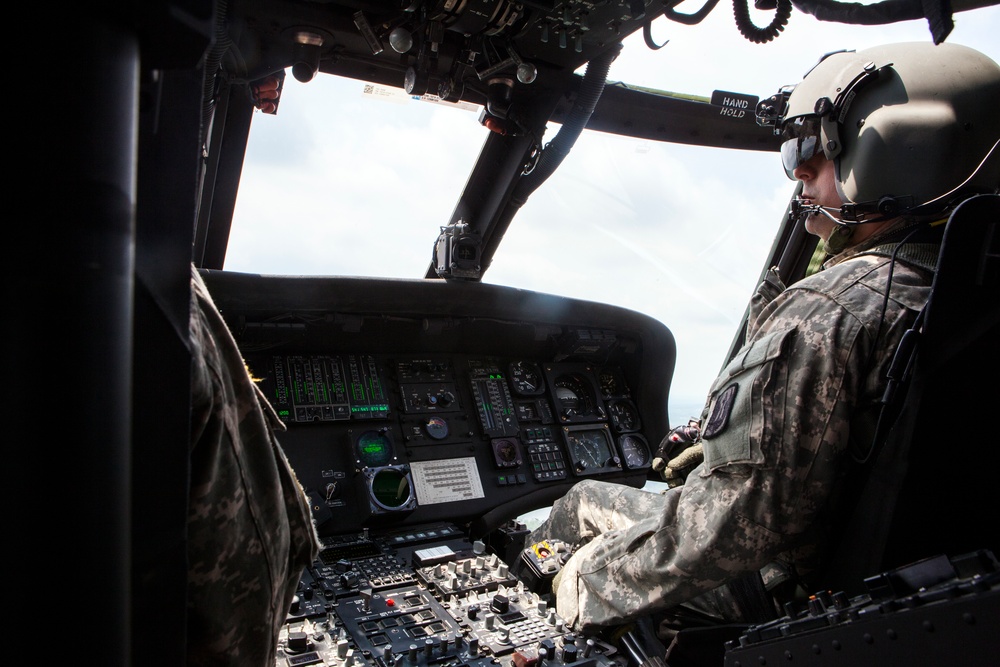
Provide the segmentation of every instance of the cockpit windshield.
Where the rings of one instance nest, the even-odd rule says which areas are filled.
[[[560,167],[523,205],[481,280],[485,282],[615,304],[645,313],[667,324],[677,339],[678,360],[672,385],[670,414],[678,421],[698,415],[707,386],[720,367],[795,187],[783,173],[778,155],[769,151],[731,150],[662,142],[601,132],[584,132]],[[303,84],[288,75],[277,115],[255,114],[225,264],[227,270],[297,275],[338,275],[422,278],[429,269],[435,242],[490,132],[479,121],[480,106],[420,100],[397,88],[323,75]],[[696,26],[656,20],[651,29],[655,50],[639,32],[630,36],[608,72],[607,86],[639,85],[708,100],[717,90],[766,97],[783,85],[794,83],[825,53],[894,41],[927,41],[929,28],[923,19],[881,26],[816,25],[814,18],[798,13],[777,40],[757,45],[741,37],[730,13],[717,10]],[[966,44],[999,59],[1000,8],[957,15],[949,41]],[[542,144],[560,128],[550,123]]]

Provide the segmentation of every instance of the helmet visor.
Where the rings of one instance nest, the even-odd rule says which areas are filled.
[[[798,116],[784,125],[781,132],[783,140],[780,149],[783,166],[787,175],[790,179],[795,180],[794,171],[797,167],[807,161],[822,150],[820,137],[821,121],[819,116],[814,115]]]

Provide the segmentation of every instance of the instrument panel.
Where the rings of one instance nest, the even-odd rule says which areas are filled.
[[[462,519],[488,511],[537,488],[593,476],[645,473],[651,462],[649,440],[641,430],[633,394],[617,363],[561,362],[462,354],[264,354],[246,354],[247,365],[288,429],[280,437],[289,460],[309,494],[321,533],[355,531],[367,525],[410,519],[413,513],[426,515],[423,520]]]
[[[307,494],[322,545],[317,561],[304,571],[276,647],[276,665],[346,667],[504,666],[618,667],[645,661],[640,655],[625,659],[615,645],[571,632],[546,599],[515,571],[530,529],[517,517],[550,504],[577,482],[591,477],[641,487],[650,473],[650,443],[658,443],[668,429],[667,396],[674,360],[673,340],[666,326],[644,315],[608,305],[477,283],[271,276],[203,270],[203,276],[254,377],[286,427],[277,437]]]
[[[277,436],[309,499],[321,537],[445,520],[466,526],[482,535],[511,518],[550,504],[582,478],[599,478],[642,487],[650,471],[651,451],[668,430],[667,396],[675,355],[673,338],[662,322],[616,306],[473,282],[325,277],[266,276],[209,270],[201,272],[255,379],[287,428]]]

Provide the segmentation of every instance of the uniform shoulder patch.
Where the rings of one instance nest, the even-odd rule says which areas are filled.
[[[733,383],[720,393],[713,406],[702,435],[705,438],[711,438],[721,433],[726,428],[735,402],[735,398],[738,391],[738,383]]]

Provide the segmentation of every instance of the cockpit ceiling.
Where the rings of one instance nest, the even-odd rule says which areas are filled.
[[[389,2],[235,0],[219,5],[225,15],[226,35],[216,35],[217,47],[225,50],[225,70],[251,81],[288,67],[302,81],[323,72],[430,93],[446,98],[474,100],[491,81],[501,77],[544,85],[547,78],[574,72],[633,33],[642,31],[652,48],[649,25],[660,18],[683,24],[697,24],[718,7],[719,0],[708,0],[701,7],[685,13],[676,9],[681,0],[543,0],[514,2],[510,0],[404,0]],[[829,0],[782,0],[753,3],[757,12],[750,17],[748,0],[735,0],[732,7],[740,33],[751,42],[768,42],[780,35],[793,9],[830,22],[882,24],[927,17],[930,32],[935,41],[944,41],[951,26],[951,13],[997,4],[997,0],[956,0],[935,10],[933,2],[915,3],[904,0],[888,0],[870,8]],[[760,27],[754,21],[771,21]]]
[[[297,64],[305,75],[313,65],[322,72],[400,85],[411,67],[416,73],[415,86],[433,82],[442,85],[468,78],[470,74],[482,82],[496,76],[528,77],[534,68],[539,76],[551,71],[572,72],[643,26],[647,19],[647,2],[587,2],[583,1],[513,2],[509,0],[433,0],[426,2],[258,2],[248,0],[230,3],[230,50],[246,77],[252,79]]]

